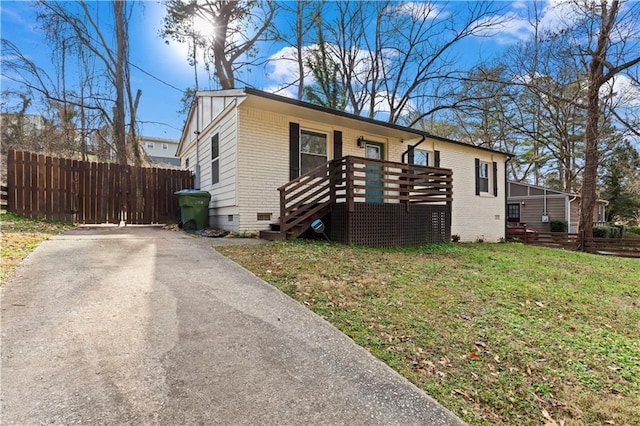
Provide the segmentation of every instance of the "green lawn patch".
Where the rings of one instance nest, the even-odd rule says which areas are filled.
[[[0,211],[0,285],[3,285],[5,280],[9,274],[17,264],[36,248],[38,244],[54,235],[69,229],[73,228],[73,224],[61,222],[57,222],[25,218],[12,213]]]
[[[637,259],[625,259],[513,244],[446,244],[403,249],[379,249],[298,240],[290,242],[217,249],[319,314],[470,424],[561,424],[570,425],[603,424],[627,425],[640,423],[640,264]]]

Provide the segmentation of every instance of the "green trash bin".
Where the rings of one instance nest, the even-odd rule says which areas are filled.
[[[209,221],[209,203],[212,195],[207,191],[188,189],[175,192],[178,196],[178,200],[181,211],[180,226],[186,230],[198,230],[208,227]]]

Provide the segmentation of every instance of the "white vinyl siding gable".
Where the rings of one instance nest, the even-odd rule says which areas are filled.
[[[200,189],[211,192],[210,208],[236,206],[236,184],[237,180],[236,173],[237,166],[236,133],[236,121],[237,111],[233,108],[224,111],[218,116],[213,118],[213,122],[201,124],[204,128],[198,133],[193,122],[189,124],[195,133],[190,133],[198,138],[197,154],[195,140],[182,155],[184,166],[184,159],[189,158],[192,165],[192,169],[196,169],[196,161],[200,164]],[[200,99],[201,104],[210,107],[218,103]],[[215,156],[214,141],[217,137],[217,160]],[[191,118],[195,122],[195,115]],[[214,110],[220,112],[219,108]],[[207,114],[212,111],[208,109]]]

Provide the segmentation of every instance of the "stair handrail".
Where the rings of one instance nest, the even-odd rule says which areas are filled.
[[[288,182],[278,188],[280,195],[280,232],[285,233],[297,225],[302,223],[332,204],[336,201],[335,192],[336,188],[343,179],[343,175],[340,171],[345,161],[345,157],[331,160]],[[304,206],[313,206],[308,209]]]

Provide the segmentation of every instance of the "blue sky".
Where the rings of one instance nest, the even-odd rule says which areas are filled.
[[[164,7],[158,2],[145,1],[135,8],[137,15],[130,20],[130,62],[143,69],[144,73],[135,68],[131,69],[133,90],[141,88],[142,94],[138,116],[142,122],[140,133],[148,136],[178,138],[184,121],[184,115],[177,112],[181,107],[180,101],[182,94],[180,90],[194,85],[193,69],[186,62],[186,48],[172,43],[168,46],[158,35],[164,13]],[[39,29],[34,8],[30,2],[1,1],[1,36],[17,45],[21,52],[46,70],[51,67],[50,48]],[[472,63],[480,59],[487,60],[515,42],[531,37],[531,30],[526,21],[527,3],[518,1],[500,3],[504,9],[501,13],[508,14],[512,20],[487,38],[476,38],[466,42],[458,54],[459,59]],[[275,90],[282,79],[286,79],[291,70],[283,61],[269,64],[265,69],[255,69],[243,78],[247,83],[260,89]],[[282,47],[272,42],[263,48],[262,55],[277,57]],[[550,8],[545,15],[546,25],[552,26],[557,19],[558,10]],[[3,77],[1,81],[3,89],[16,84]],[[454,2],[441,7],[455,8],[461,4]],[[200,86],[206,88],[207,80],[201,77]]]
[[[184,117],[176,112],[180,109],[181,91],[170,86],[183,90],[193,85],[193,70],[188,64],[181,50],[173,46],[168,46],[158,36],[163,14],[162,6],[156,2],[145,2],[138,9],[138,16],[131,20],[130,25],[131,44],[130,49],[130,62],[140,67],[156,78],[154,78],[134,68],[131,69],[133,88],[142,90],[138,117],[143,121],[141,133],[149,136],[175,138],[179,137]],[[31,3],[27,2],[2,1],[1,6],[1,36],[17,45],[23,54],[47,71],[51,69],[50,48],[38,26],[34,9]],[[3,89],[14,83],[4,78],[1,80]],[[163,84],[159,79],[169,84]]]

